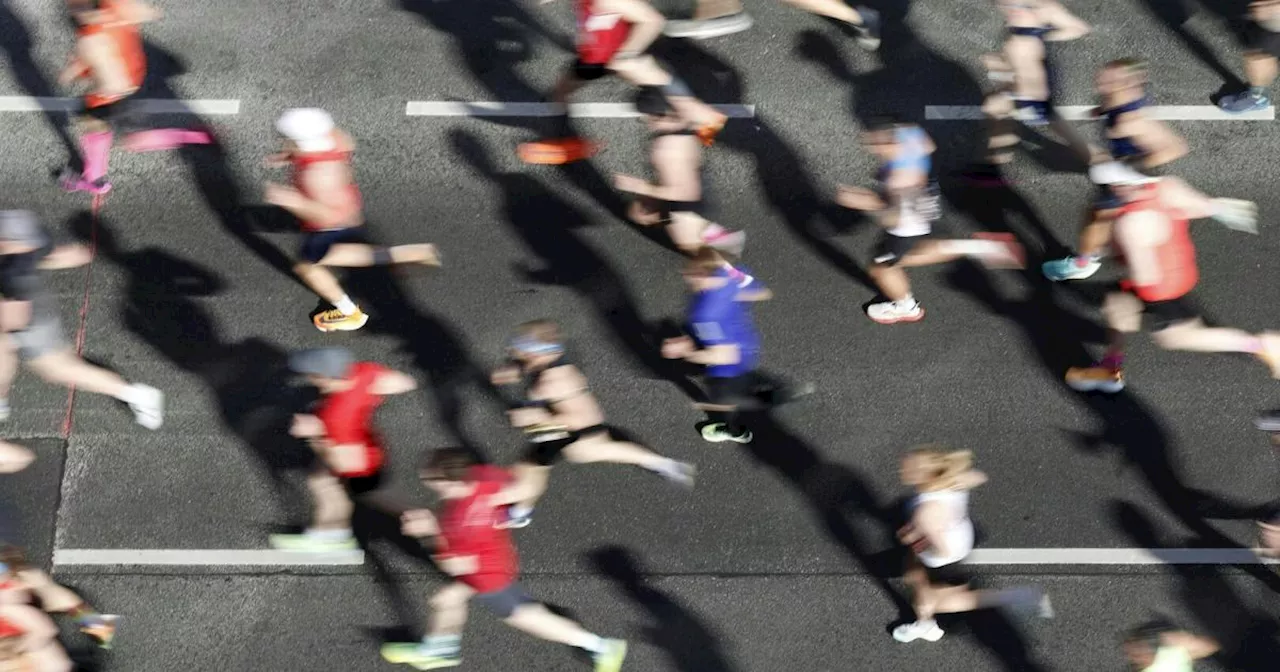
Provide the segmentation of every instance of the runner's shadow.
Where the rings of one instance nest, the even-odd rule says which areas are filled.
[[[590,558],[597,571],[610,579],[634,602],[643,608],[650,615],[650,623],[644,627],[644,637],[646,642],[665,651],[673,669],[682,672],[732,672],[734,668],[715,634],[706,621],[676,598],[648,585],[639,565],[639,560],[627,549],[620,547],[603,547],[591,553]]]
[[[1027,274],[1029,282],[1045,284],[1047,280],[1038,278],[1041,260],[1061,258],[1071,253],[1071,248],[1064,244],[1044,221],[1034,207],[1016,189],[1007,185],[976,188],[948,176],[938,181],[943,197],[952,209],[966,216],[984,230],[1013,233],[1027,251]],[[1044,293],[1049,291],[1048,286],[1038,288]]]
[[[1183,45],[1188,52],[1217,74],[1224,82],[1221,92],[1247,89],[1249,85],[1239,77],[1234,70],[1221,62],[1213,49],[1198,36],[1189,31],[1185,25],[1192,15],[1185,0],[1142,0],[1142,4],[1149,14],[1161,22]],[[1244,13],[1244,7],[1239,0],[1205,0],[1201,3],[1221,16],[1229,14],[1238,39],[1244,28],[1240,18]]]
[[[538,268],[525,268],[525,275],[536,285],[557,285],[567,287],[592,307],[617,340],[646,371],[645,376],[671,381],[693,398],[700,398],[701,392],[687,380],[682,371],[660,356],[661,340],[654,326],[646,322],[638,309],[625,279],[618,274],[603,257],[576,235],[573,230],[587,218],[532,176],[520,173],[504,173],[499,170],[478,138],[457,129],[450,137],[456,155],[501,189],[506,222],[537,260]]]
[[[0,49],[4,54],[15,82],[24,94],[39,98],[54,98],[59,95],[50,81],[44,74],[34,57],[34,43],[31,35],[23,21],[10,6],[10,0],[0,0]],[[80,154],[78,146],[69,133],[70,120],[64,113],[45,109],[43,115],[50,128],[54,131],[72,159],[73,168],[79,168]]]
[[[1219,565],[1169,565],[1168,570],[1181,578],[1180,596],[1200,625],[1199,629],[1222,644],[1222,650],[1215,657],[1228,669],[1243,672],[1267,672],[1275,669],[1275,661],[1280,658],[1280,621],[1264,610],[1250,607]],[[1126,502],[1115,502],[1113,506],[1113,514],[1118,524],[1140,548],[1218,547],[1215,541],[1193,537],[1184,541],[1169,543],[1168,535],[1158,532],[1149,516],[1138,507]],[[1275,577],[1269,570],[1253,565],[1242,568],[1258,568],[1257,572],[1250,571],[1254,576],[1267,575]]]

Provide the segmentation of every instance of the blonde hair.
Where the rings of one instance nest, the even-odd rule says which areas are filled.
[[[958,482],[959,477],[969,472],[973,465],[974,459],[972,451],[966,450],[952,450],[941,444],[926,444],[911,448],[907,453],[907,457],[914,457],[923,462],[923,466],[930,474],[930,479],[919,487],[923,490],[941,490],[953,488]]]

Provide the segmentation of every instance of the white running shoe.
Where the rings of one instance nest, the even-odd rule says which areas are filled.
[[[134,401],[127,404],[134,414],[136,422],[147,429],[156,430],[163,425],[164,396],[161,391],[151,386],[136,384],[132,385],[138,393]]]
[[[930,642],[935,642],[943,638],[944,632],[932,619],[899,625],[893,631],[894,640],[905,643],[919,639],[923,639]]]

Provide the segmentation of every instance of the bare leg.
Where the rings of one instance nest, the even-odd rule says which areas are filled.
[[[514,465],[511,470],[517,481],[534,483],[538,485],[536,494],[518,503],[517,508],[531,510],[535,507],[537,502],[546,491],[549,483],[550,467],[525,462],[521,462]]]
[[[1251,52],[1245,55],[1245,73],[1250,85],[1256,87],[1270,87],[1277,77],[1277,59],[1263,52]]]
[[[525,604],[517,608],[504,622],[512,627],[544,640],[568,645],[584,649],[590,649],[594,643],[600,641],[597,636],[587,631],[578,623],[553,613],[541,604]]]
[[[852,7],[839,0],[782,0],[788,4],[807,12],[828,17],[856,25],[862,25],[863,21],[861,15]]]
[[[26,363],[29,368],[47,382],[63,386],[74,386],[88,392],[102,394],[124,401],[130,384],[119,375],[86,362],[68,349],[45,354]]]
[[[371,267],[379,264],[376,254],[379,248],[371,245],[345,243],[333,245],[317,265],[329,267]],[[391,264],[417,264],[438,265],[438,256],[435,246],[431,244],[411,244],[383,248],[389,256]]]
[[[615,441],[602,434],[582,438],[564,449],[564,457],[574,463],[606,462],[635,465],[655,471],[670,463],[671,460],[632,442]]]
[[[313,521],[311,529],[320,530],[324,529],[339,530],[349,529],[354,506],[339,480],[323,468],[318,468],[307,477],[307,486],[313,500]]]
[[[333,306],[343,299],[346,295],[336,277],[330,270],[316,264],[304,263],[300,262],[294,265],[294,270],[304,284],[324,300]]]
[[[474,590],[464,584],[455,582],[438,591],[430,600],[431,613],[427,633],[429,637],[451,636],[460,637],[467,621],[469,600],[475,594]]]

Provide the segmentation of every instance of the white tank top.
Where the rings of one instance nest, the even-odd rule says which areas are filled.
[[[974,543],[974,529],[968,514],[969,494],[967,490],[941,490],[917,494],[912,501],[912,511],[925,502],[937,502],[945,509],[948,521],[942,533],[943,541],[950,554],[943,556],[927,550],[917,553],[920,560],[926,567],[935,568],[953,564],[962,560],[972,551]]]
[[[891,235],[902,237],[909,237],[922,236],[931,233],[932,222],[939,218],[941,213],[938,194],[933,193],[932,187],[927,187],[922,189],[916,194],[902,201],[898,209],[898,224],[886,232]]]

